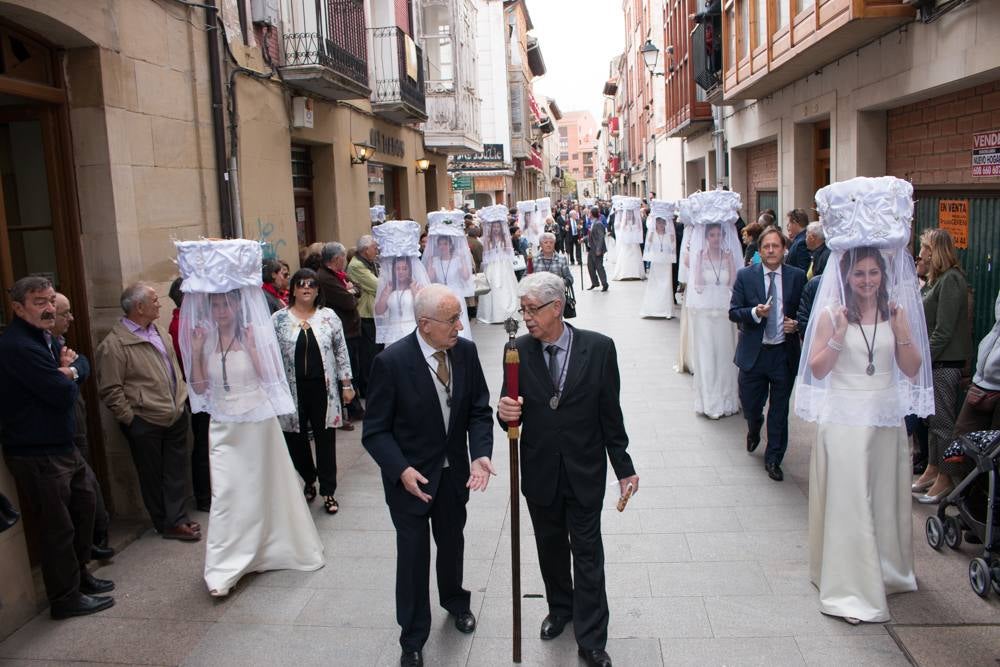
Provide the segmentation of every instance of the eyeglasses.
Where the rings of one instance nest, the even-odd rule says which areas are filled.
[[[443,320],[427,316],[424,316],[423,319],[431,320],[435,322],[450,325],[448,326],[453,327],[461,320],[460,315],[457,315],[447,320]]]
[[[312,279],[303,279],[298,281],[297,286],[301,288],[311,289],[317,287],[317,282]]]
[[[540,310],[557,301],[554,299],[538,306],[523,306],[516,311],[523,316],[528,315],[534,318]]]

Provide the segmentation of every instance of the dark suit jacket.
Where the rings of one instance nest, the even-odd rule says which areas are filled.
[[[360,337],[360,317],[358,313],[358,296],[353,292],[347,290],[341,282],[331,270],[324,266],[317,271],[317,278],[325,306],[333,309],[342,322],[346,339]]]
[[[823,273],[831,252],[829,248],[824,243],[812,252],[813,277],[818,276]]]
[[[734,363],[742,370],[747,371],[752,369],[760,352],[767,318],[758,323],[753,319],[752,310],[759,304],[764,304],[767,298],[764,286],[764,264],[756,264],[739,270],[733,288],[729,313],[729,319],[738,324],[739,336]],[[786,264],[782,268],[782,298],[785,317],[795,319],[806,278],[803,270]],[[785,334],[785,346],[790,369],[794,374],[797,370],[801,347],[798,333]]]
[[[521,490],[527,500],[546,507],[554,501],[561,464],[563,466],[574,496],[584,507],[601,507],[605,492],[608,459],[619,479],[634,475],[635,471],[627,449],[628,441],[619,400],[620,380],[614,341],[599,333],[573,328],[574,335],[563,393],[557,410],[550,410],[549,403],[554,390],[540,342],[529,335],[520,336],[515,342],[520,357],[519,390],[524,399],[520,445]],[[501,392],[506,396],[506,380]],[[501,427],[506,428],[506,424],[498,417]]]
[[[608,227],[603,223],[597,222],[593,222],[588,232],[588,247],[590,251],[596,254],[603,254],[606,250],[606,240],[605,238],[608,233]]]
[[[432,497],[436,496],[446,455],[453,473],[450,477],[459,493],[467,500],[469,490],[465,487],[470,473],[470,460],[492,455],[492,417],[488,390],[474,343],[461,338],[448,353],[452,367],[452,402],[449,427],[446,433],[437,392],[416,338],[416,331],[376,355],[368,387],[367,411],[364,418],[363,445],[381,469],[386,501],[391,510],[410,514],[425,515],[431,506],[408,493],[399,478],[407,467],[413,466],[429,481],[422,489]]]
[[[806,244],[806,233],[803,229],[795,238],[792,242],[786,258],[786,265],[794,266],[804,271],[808,269],[812,256]]]
[[[808,281],[803,289],[796,318],[798,323],[800,339],[804,337],[811,314],[812,308],[820,283],[822,275],[816,275]]]

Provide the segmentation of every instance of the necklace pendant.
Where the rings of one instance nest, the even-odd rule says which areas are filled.
[[[873,363],[869,363],[866,369],[866,372],[868,376],[873,376],[875,372],[875,367]]]
[[[452,400],[451,396],[448,396],[446,399],[446,404],[449,408],[452,407]]]
[[[551,410],[557,410],[559,403],[559,395],[553,395],[549,402],[549,406]]]

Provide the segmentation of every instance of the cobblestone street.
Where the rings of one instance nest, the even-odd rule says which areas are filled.
[[[577,326],[603,331],[617,340],[622,380],[622,402],[641,489],[624,513],[615,512],[616,489],[609,489],[603,521],[611,615],[609,652],[617,665],[908,665],[902,644],[923,651],[921,642],[952,643],[947,664],[991,664],[997,653],[998,603],[978,599],[969,588],[965,572],[971,551],[935,553],[924,542],[924,509],[914,511],[914,540],[920,591],[893,599],[894,624],[853,626],[821,615],[807,572],[807,469],[814,428],[794,419],[783,484],[767,479],[760,455],[744,452],[745,423],[739,415],[714,422],[694,414],[690,376],[674,373],[679,321],[641,320],[637,315],[644,284],[617,282],[608,293],[579,291]],[[359,430],[338,436],[340,514],[329,518],[317,502],[312,511],[326,546],[327,566],[315,573],[277,572],[247,576],[226,600],[210,599],[202,579],[204,545],[163,541],[148,531],[96,574],[116,581],[115,608],[91,617],[54,623],[45,612],[0,644],[0,665],[87,663],[221,665],[394,665],[399,660],[394,605],[394,537],[376,467],[361,447]],[[479,623],[474,636],[457,634],[445,612],[435,606],[433,631],[424,652],[428,665],[498,665],[510,663],[511,628],[508,470],[507,441],[497,428],[494,453],[499,475],[485,494],[475,494],[469,506],[465,579]],[[577,657],[572,632],[544,644],[537,633],[546,609],[527,513],[522,502],[523,665],[576,665]],[[500,381],[503,327],[472,325],[495,403]],[[944,623],[965,624],[957,636],[918,626]]]

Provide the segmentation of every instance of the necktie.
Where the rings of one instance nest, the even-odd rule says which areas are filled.
[[[437,362],[437,368],[435,372],[441,383],[447,387],[450,382],[450,376],[448,366],[446,360],[446,353],[443,351],[436,351],[433,355]]]
[[[559,348],[553,344],[549,344],[545,349],[549,355],[548,366],[549,373],[555,390],[559,392],[559,380],[560,370],[557,363],[557,355]]]
[[[814,261],[810,261],[810,263],[809,267],[807,271],[807,281],[812,279],[814,276]]]
[[[577,234],[577,228],[576,221],[572,219],[571,220],[571,235],[576,236]]]
[[[765,329],[768,340],[776,340],[779,336],[779,320],[778,315],[779,307],[777,303],[777,293],[775,281],[776,276],[776,272],[772,271],[767,274],[770,281],[767,294],[771,308],[770,314],[768,315]]]

